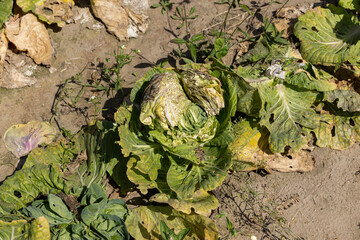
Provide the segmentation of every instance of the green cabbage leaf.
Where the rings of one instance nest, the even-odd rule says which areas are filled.
[[[0,2],[0,28],[2,28],[3,24],[7,21],[9,17],[12,12],[13,6],[13,0],[4,0]]]
[[[30,219],[15,215],[10,215],[5,217],[1,217],[0,224],[0,239],[7,240],[22,240],[26,239],[33,240],[39,239],[46,240],[50,240],[50,228],[46,218],[44,217],[39,217],[35,219]]]
[[[339,0],[338,4],[342,7],[347,9],[354,10],[359,10],[360,8],[360,1],[358,0]]]
[[[309,11],[300,17],[294,29],[294,33],[301,43],[300,48],[301,54],[303,58],[313,64],[321,64],[327,66],[332,66],[344,63],[351,63],[359,66],[360,62],[359,52],[360,50],[360,21],[358,16],[347,12],[346,9],[329,4],[327,9],[319,7]]]
[[[185,239],[218,239],[218,231],[213,221],[207,217],[192,213],[193,214],[186,214],[175,210],[170,207],[150,206],[143,206],[131,210],[129,215],[126,220],[126,224],[130,234],[133,238],[138,240],[153,239],[160,239],[161,234],[160,227],[161,221],[164,221],[170,229],[174,229],[177,233],[186,228],[190,228],[190,231]]]
[[[48,195],[47,199],[38,200],[34,201],[31,205],[21,210],[26,216],[35,218],[39,216],[44,216],[49,223],[53,234],[52,239],[109,239],[128,240],[130,237],[124,222],[128,214],[128,210],[124,201],[120,199],[108,199],[105,190],[94,182],[79,198],[77,204],[82,207],[69,211],[67,204],[58,196],[51,194]],[[79,211],[80,220],[77,220],[73,211]]]

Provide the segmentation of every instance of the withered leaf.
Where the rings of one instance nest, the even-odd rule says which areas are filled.
[[[7,38],[15,45],[18,50],[27,52],[27,55],[33,59],[37,64],[50,64],[51,59],[53,51],[51,44],[49,35],[43,23],[39,22],[37,19],[37,17],[29,13],[15,20],[13,19],[5,24],[5,33]]]

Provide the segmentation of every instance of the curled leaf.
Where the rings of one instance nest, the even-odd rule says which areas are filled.
[[[17,0],[16,3],[21,9],[22,7],[23,12],[27,12],[32,11],[36,15],[37,15],[39,19],[49,24],[56,23],[59,27],[63,27],[65,25],[65,21],[69,20],[73,16],[72,9],[74,5],[74,0]]]
[[[210,215],[212,210],[218,208],[219,203],[215,196],[203,190],[199,190],[194,193],[193,197],[189,200],[185,200],[176,198],[172,198],[171,196],[164,193],[159,193],[151,197],[150,201],[158,202],[163,203],[167,203],[176,210],[189,214],[193,211],[196,213],[206,216]]]
[[[320,147],[328,147],[339,150],[345,149],[351,146],[356,142],[360,141],[360,116],[356,113],[342,113],[342,115],[324,114],[319,116],[320,120],[320,124],[317,128],[312,130],[316,136],[316,145]]]
[[[26,155],[35,148],[41,144],[47,144],[51,143],[54,139],[56,135],[56,129],[46,122],[32,121],[26,124],[21,124],[15,125],[11,127],[5,132],[4,137],[5,146],[6,146],[8,150],[12,152],[16,157],[21,157]]]
[[[32,14],[26,14],[20,18],[11,20],[5,24],[5,33],[7,38],[15,45],[18,50],[27,52],[27,55],[33,59],[37,64],[49,64],[52,56],[53,50],[51,44],[49,35],[43,23],[39,22],[36,17]]]
[[[314,64],[320,64],[329,66],[332,66],[356,59],[359,60],[360,41],[360,34],[359,17],[352,13],[348,13],[345,9],[329,4],[329,9],[325,9],[320,7],[310,10],[305,14],[299,17],[299,21],[295,26],[294,31],[295,35],[300,39],[301,45],[300,50],[304,59]]]
[[[129,232],[132,237],[137,240],[158,239],[160,235],[161,237],[160,226],[161,221],[164,221],[169,228],[175,230],[175,232],[179,232],[184,229],[190,228],[191,230],[185,239],[217,239],[218,235],[218,231],[213,221],[207,217],[192,213],[193,214],[186,214],[176,211],[170,207],[144,206],[131,210],[129,215],[125,222]]]
[[[273,81],[269,81],[265,82],[259,83],[257,85],[260,97],[263,105],[260,114],[262,118],[260,124],[267,127],[270,133],[269,140],[269,147],[272,152],[277,153],[284,152],[286,147],[289,146],[296,151],[300,150],[308,142],[309,138],[306,128],[313,129],[319,125],[318,120],[315,112],[312,107],[317,97],[317,93],[289,85],[285,84],[276,84],[275,86]]]
[[[18,70],[15,66],[9,64],[9,68],[5,68],[3,73],[2,76],[3,76],[0,80],[0,87],[11,89],[20,88],[28,86],[30,86],[36,83],[37,81],[35,78],[26,76],[20,72]]]
[[[146,20],[148,17],[142,14],[136,14],[132,11],[121,4],[121,1],[115,0],[91,0],[91,7],[95,16],[101,20],[106,26],[109,32],[113,34],[121,41],[127,40],[129,38],[133,37],[137,37],[139,32],[145,32],[147,28]]]
[[[195,103],[202,107],[206,112],[209,116],[218,115],[221,109],[225,107],[223,95],[223,91],[220,80],[208,74],[208,73],[197,70],[189,70],[183,72],[181,78],[185,91],[190,99]]]
[[[329,102],[336,102],[338,108],[344,110],[342,111],[359,112],[360,110],[360,96],[357,92],[353,91],[343,90],[335,90],[333,91],[329,91],[324,93],[324,99]]]
[[[30,221],[24,219],[14,220],[10,222],[0,220],[0,238],[5,240],[10,239],[18,240],[25,239],[33,239],[50,240],[50,228],[48,223],[45,217],[42,216]]]
[[[314,161],[309,152],[302,150],[296,153],[284,155],[271,153],[268,148],[268,135],[257,128],[257,122],[250,119],[246,120],[243,120],[235,124],[234,128],[235,136],[235,141],[229,145],[232,153],[233,161],[232,169],[239,171],[250,171],[258,169],[275,170],[281,172],[305,172],[313,170],[314,166]]]
[[[338,4],[342,7],[347,9],[354,10],[359,10],[360,8],[360,1],[358,0],[339,0]]]

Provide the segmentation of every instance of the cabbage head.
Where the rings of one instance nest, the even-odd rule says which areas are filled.
[[[212,190],[221,184],[224,179],[231,164],[231,155],[227,145],[233,141],[231,129],[231,118],[234,114],[236,109],[236,94],[230,78],[219,66],[194,64],[183,66],[181,70],[153,68],[141,79],[137,81],[131,93],[132,107],[120,107],[115,115],[115,120],[119,126],[120,144],[124,155],[130,157],[127,167],[127,176],[134,183],[138,185],[142,193],[146,194],[149,188],[157,188],[161,194],[166,194],[168,199],[178,199],[190,201],[198,191],[206,192]],[[209,195],[203,194],[204,198],[209,199]],[[197,199],[197,204],[201,200]]]
[[[143,94],[143,98],[141,104],[140,120],[142,124],[146,125],[153,129],[166,132],[167,137],[172,140],[172,145],[176,146],[183,143],[194,142],[204,143],[214,138],[218,124],[215,115],[219,113],[220,109],[224,107],[224,101],[220,82],[217,78],[215,82],[210,75],[209,78],[201,79],[201,72],[194,73],[189,70],[190,74],[186,72],[179,78],[175,72],[168,72],[154,75],[150,81]]]

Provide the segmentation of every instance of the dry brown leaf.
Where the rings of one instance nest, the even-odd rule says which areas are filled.
[[[123,6],[128,8],[137,14],[140,14],[145,12],[149,9],[149,5],[148,0],[121,0]]]
[[[27,52],[27,55],[33,59],[37,64],[50,64],[53,51],[48,33],[43,23],[39,22],[37,19],[37,17],[29,13],[16,20],[13,19],[8,21],[5,25],[5,33],[7,38],[15,45],[18,50]]]
[[[73,1],[53,0],[49,0],[44,2],[44,4],[40,5],[42,4],[37,5],[36,11],[35,11],[38,16],[39,14],[40,19],[42,18],[49,23],[56,23],[61,27],[65,25],[65,22],[70,20],[73,16],[72,7],[74,6],[74,2]],[[47,14],[49,12],[52,14]]]
[[[304,3],[302,4],[298,4],[295,6],[290,6],[281,8],[277,11],[275,15],[279,18],[296,19],[303,14],[308,10],[314,8],[314,3]]]
[[[91,5],[94,15],[102,21],[106,26],[108,31],[115,35],[120,41],[128,40],[128,39],[133,37],[137,37],[139,32],[145,32],[148,26],[146,20],[148,17],[142,14],[136,14],[132,11],[122,5],[120,1],[116,0],[91,0]]]
[[[0,79],[0,87],[12,89],[16,88],[20,88],[28,86],[30,86],[36,83],[36,79],[31,77],[28,77],[23,74],[16,69],[14,65],[9,65],[9,69],[5,68],[3,73],[3,77],[1,78]]]
[[[294,21],[286,18],[282,18],[280,19],[275,19],[273,20],[273,24],[274,24],[276,28],[279,32],[284,31],[283,35],[281,35],[285,38],[288,38],[293,32],[294,27],[295,23]]]
[[[284,7],[280,9],[276,12],[276,17],[284,18],[289,19],[293,19],[297,18],[301,15],[303,14],[299,9],[298,7],[294,6],[290,6],[288,7]]]
[[[31,12],[35,14],[40,20],[49,24],[56,23],[60,27],[62,27],[68,22],[72,19],[73,15],[72,9],[75,4],[73,0],[16,0],[16,5],[20,7],[23,12]]]
[[[298,152],[297,153],[286,156],[279,155],[275,155],[274,158],[267,161],[267,167],[270,169],[275,170],[281,172],[305,172],[312,171],[314,168],[315,161],[309,152],[302,150]]]
[[[276,28],[280,33],[283,29],[284,31],[283,37],[287,38],[288,37],[293,33],[293,29],[295,24],[297,21],[297,19],[309,9],[313,8],[313,4],[310,4],[306,3],[304,4],[299,4],[295,6],[284,7],[279,9],[276,13],[275,15],[276,17],[273,21],[274,24]]]
[[[264,169],[269,171],[290,172],[305,172],[312,171],[315,165],[315,161],[312,155],[308,151],[302,150],[294,154],[289,154],[285,156],[280,154],[267,154],[262,151],[258,149],[258,150],[250,155],[246,158],[242,159],[237,165],[243,166],[242,168],[237,170],[244,171],[251,171],[259,169]]]

